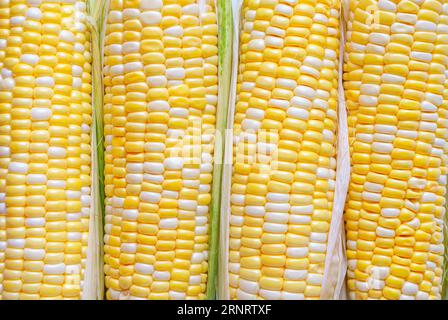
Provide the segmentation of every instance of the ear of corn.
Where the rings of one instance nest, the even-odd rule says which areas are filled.
[[[447,102],[448,2],[435,0],[417,1],[362,0],[350,2],[350,9],[347,38],[345,72],[344,76],[351,135],[352,170],[349,194],[345,215],[347,233],[348,283],[351,299],[440,299],[443,255],[443,218],[446,213],[445,206],[448,124]]]
[[[205,299],[208,266],[209,212],[213,164],[213,142],[215,130],[218,83],[217,67],[218,61],[216,8],[214,1],[183,0],[179,1],[123,1],[111,0],[105,39],[104,83],[105,87],[104,110],[106,210],[105,229],[105,266],[107,299]]]
[[[242,24],[236,105],[234,120],[234,155],[231,191],[231,210],[229,236],[229,282],[231,299],[319,299],[321,292],[333,202],[336,164],[335,153],[337,118],[337,109],[339,33],[339,1],[307,1],[245,0],[242,4]]]
[[[7,84],[10,80],[10,75],[4,67],[4,62],[7,47],[6,42],[9,32],[9,12],[10,10],[8,1],[2,1],[0,4],[0,300],[2,300],[4,263],[5,259],[6,239],[6,217],[5,194],[6,175],[8,166],[9,156],[10,119],[11,103],[11,94]]]
[[[81,299],[86,261],[91,189],[90,129],[91,121],[91,74],[90,35],[86,25],[86,3],[82,1],[67,1],[57,2],[12,0],[2,2],[1,32],[7,35],[7,41],[0,44],[0,61],[3,65],[0,96],[2,141],[2,190],[2,208],[0,226],[1,278],[0,292],[2,299]]]

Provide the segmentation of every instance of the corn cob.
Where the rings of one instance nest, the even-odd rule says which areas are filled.
[[[352,169],[348,200],[345,213],[347,239],[348,277],[348,286],[351,299],[440,299],[443,255],[442,229],[445,206],[448,124],[447,102],[448,5],[447,1],[427,0],[422,1],[358,0],[350,2],[346,50],[346,59],[344,76],[350,129]]]
[[[229,279],[231,299],[319,299],[321,292],[335,185],[337,106],[339,36],[339,0],[244,0],[242,8],[242,24],[236,108],[234,122],[234,156],[231,192],[231,206],[229,252]]]
[[[212,176],[213,138],[218,89],[217,70],[217,27],[215,2],[211,0],[146,0],[127,1],[111,0],[107,18],[105,50],[104,83],[105,87],[104,110],[106,213],[105,224],[105,279],[108,299],[201,299],[205,297],[207,274],[210,187]]]
[[[0,43],[0,57],[2,80],[0,96],[1,114],[1,178],[7,180],[2,185],[2,211],[3,219],[0,243],[3,258],[1,285],[3,299],[80,299],[82,294],[90,209],[90,169],[91,77],[90,36],[86,26],[86,2],[80,1],[2,0],[1,33],[7,35],[7,41]],[[4,162],[9,157],[9,164]]]
[[[3,66],[3,62],[6,54],[6,40],[9,33],[9,1],[2,1],[0,4],[0,299],[2,301],[4,260],[5,255],[4,251],[6,247],[6,232],[5,228],[6,224],[5,195],[6,174],[8,165],[9,155],[9,123],[11,107],[9,102],[11,93],[6,84],[7,80],[10,76]]]

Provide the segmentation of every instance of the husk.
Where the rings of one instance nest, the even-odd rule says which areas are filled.
[[[348,7],[348,1],[342,1],[340,11],[340,36],[339,59],[338,71],[339,75],[338,80],[338,119],[337,142],[337,163],[336,178],[332,216],[329,233],[322,288],[320,298],[327,300],[331,299],[340,300],[346,298],[345,283],[345,278],[347,267],[347,263],[345,245],[345,229],[343,216],[350,176],[350,159],[348,133],[347,113],[343,83],[344,45],[345,47],[345,26],[346,24],[345,13]]]
[[[446,205],[446,212],[444,218],[443,232],[444,254],[444,258],[442,280],[442,300],[448,300],[448,208]],[[446,201],[448,204],[448,195],[446,195]]]
[[[230,3],[226,0],[217,0],[218,27],[218,53],[219,57],[218,68],[218,103],[216,117],[216,129],[214,155],[214,159],[213,176],[211,190],[212,199],[210,208],[209,255],[209,262],[207,288],[207,299],[215,299],[216,295],[219,269],[219,231],[220,218],[221,188],[223,167],[225,139],[225,134],[227,123],[227,111],[229,103],[230,79],[230,73],[228,72],[231,66],[232,30],[230,11],[231,10]]]
[[[88,241],[87,258],[82,299],[85,300],[103,300],[104,290],[103,261],[103,234],[104,212],[104,159],[103,136],[102,114],[103,98],[102,73],[103,56],[102,51],[104,17],[106,5],[106,1],[87,0],[88,19],[88,23],[91,35],[92,65],[92,103],[93,121],[91,135],[91,148],[92,168],[91,174],[92,180],[92,186],[91,207],[89,223],[89,234]]]
[[[228,49],[231,54],[230,92],[229,96],[227,118],[227,127],[225,137],[224,161],[221,194],[222,200],[220,218],[221,216],[220,233],[220,248],[219,271],[219,278],[218,299],[223,300],[229,300],[228,262],[229,240],[229,231],[230,201],[230,195],[233,155],[233,125],[236,96],[236,89],[239,47],[239,37],[240,11],[243,0],[232,0],[228,2],[228,6],[231,6],[231,12],[228,12],[229,19],[231,16],[231,26],[232,32],[230,38],[232,41],[231,47]]]
[[[445,215],[443,221],[444,221],[443,228],[443,235],[444,253],[442,281],[442,300],[448,300],[448,191],[445,196],[446,201],[445,210],[446,208]]]

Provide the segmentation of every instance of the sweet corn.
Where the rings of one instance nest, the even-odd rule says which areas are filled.
[[[339,0],[321,1],[244,0],[242,8],[242,16],[236,106],[234,116],[234,154],[231,193],[231,210],[229,234],[229,290],[231,299],[319,299],[321,293],[335,185],[337,106],[339,38]]]
[[[352,170],[350,187],[345,213],[347,235],[348,285],[351,299],[365,299],[420,300],[441,298],[443,254],[444,250],[442,230],[445,212],[445,202],[448,146],[447,93],[448,4],[444,1],[430,0],[420,2],[377,0],[359,1],[350,1],[345,60],[344,83],[348,107]]]
[[[0,2],[0,64],[1,68],[0,91],[0,299],[78,299],[82,297],[84,273],[86,261],[91,189],[91,159],[90,126],[92,122],[90,35],[86,25],[86,3],[82,1],[36,1],[12,0]]]
[[[5,198],[5,187],[9,156],[10,130],[11,92],[6,82],[10,80],[10,75],[4,67],[4,61],[6,54],[6,40],[9,34],[9,12],[10,10],[8,2],[4,1],[0,3],[0,193],[1,197],[0,202],[0,300],[2,300],[4,263],[6,243],[6,221]]]
[[[106,212],[105,227],[105,274],[108,299],[204,299],[207,281],[210,189],[212,177],[213,147],[218,88],[217,70],[218,62],[216,1],[178,0],[125,1],[111,0],[106,25],[104,78],[105,92],[104,111]]]

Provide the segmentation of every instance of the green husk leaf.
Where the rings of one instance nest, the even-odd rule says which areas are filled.
[[[233,127],[235,106],[236,94],[236,83],[238,67],[239,37],[239,33],[241,13],[240,11],[243,0],[231,0],[228,5],[229,7],[226,15],[229,19],[229,27],[230,33],[229,35],[230,43],[227,51],[231,54],[230,61],[230,85],[228,97],[227,119],[224,148],[224,159],[222,171],[222,180],[220,192],[221,196],[220,213],[220,225],[219,242],[220,252],[219,256],[218,287],[217,298],[221,300],[225,300],[229,299],[229,284],[228,269],[229,247],[229,230],[230,196],[233,154]]]
[[[216,294],[218,277],[219,235],[221,192],[222,175],[224,159],[225,131],[227,124],[227,114],[229,102],[232,55],[232,21],[231,2],[228,0],[217,0],[218,22],[219,29],[218,34],[218,56],[219,54],[218,78],[219,84],[218,105],[216,117],[216,139],[214,155],[214,164],[212,186],[212,199],[210,209],[210,214],[209,263],[207,289],[206,293],[207,299],[212,300],[216,298]]]
[[[103,126],[103,85],[102,81],[103,53],[104,26],[106,10],[109,1],[87,0],[87,8],[89,15],[89,21],[91,34],[92,52],[92,94],[93,118],[92,141],[92,160],[93,158],[92,171],[93,219],[90,225],[89,242],[89,247],[90,257],[94,262],[95,274],[88,279],[95,282],[95,291],[84,298],[89,299],[95,299],[102,300],[104,296],[103,255],[103,236],[104,214],[104,201],[105,197],[104,188],[104,159]]]

